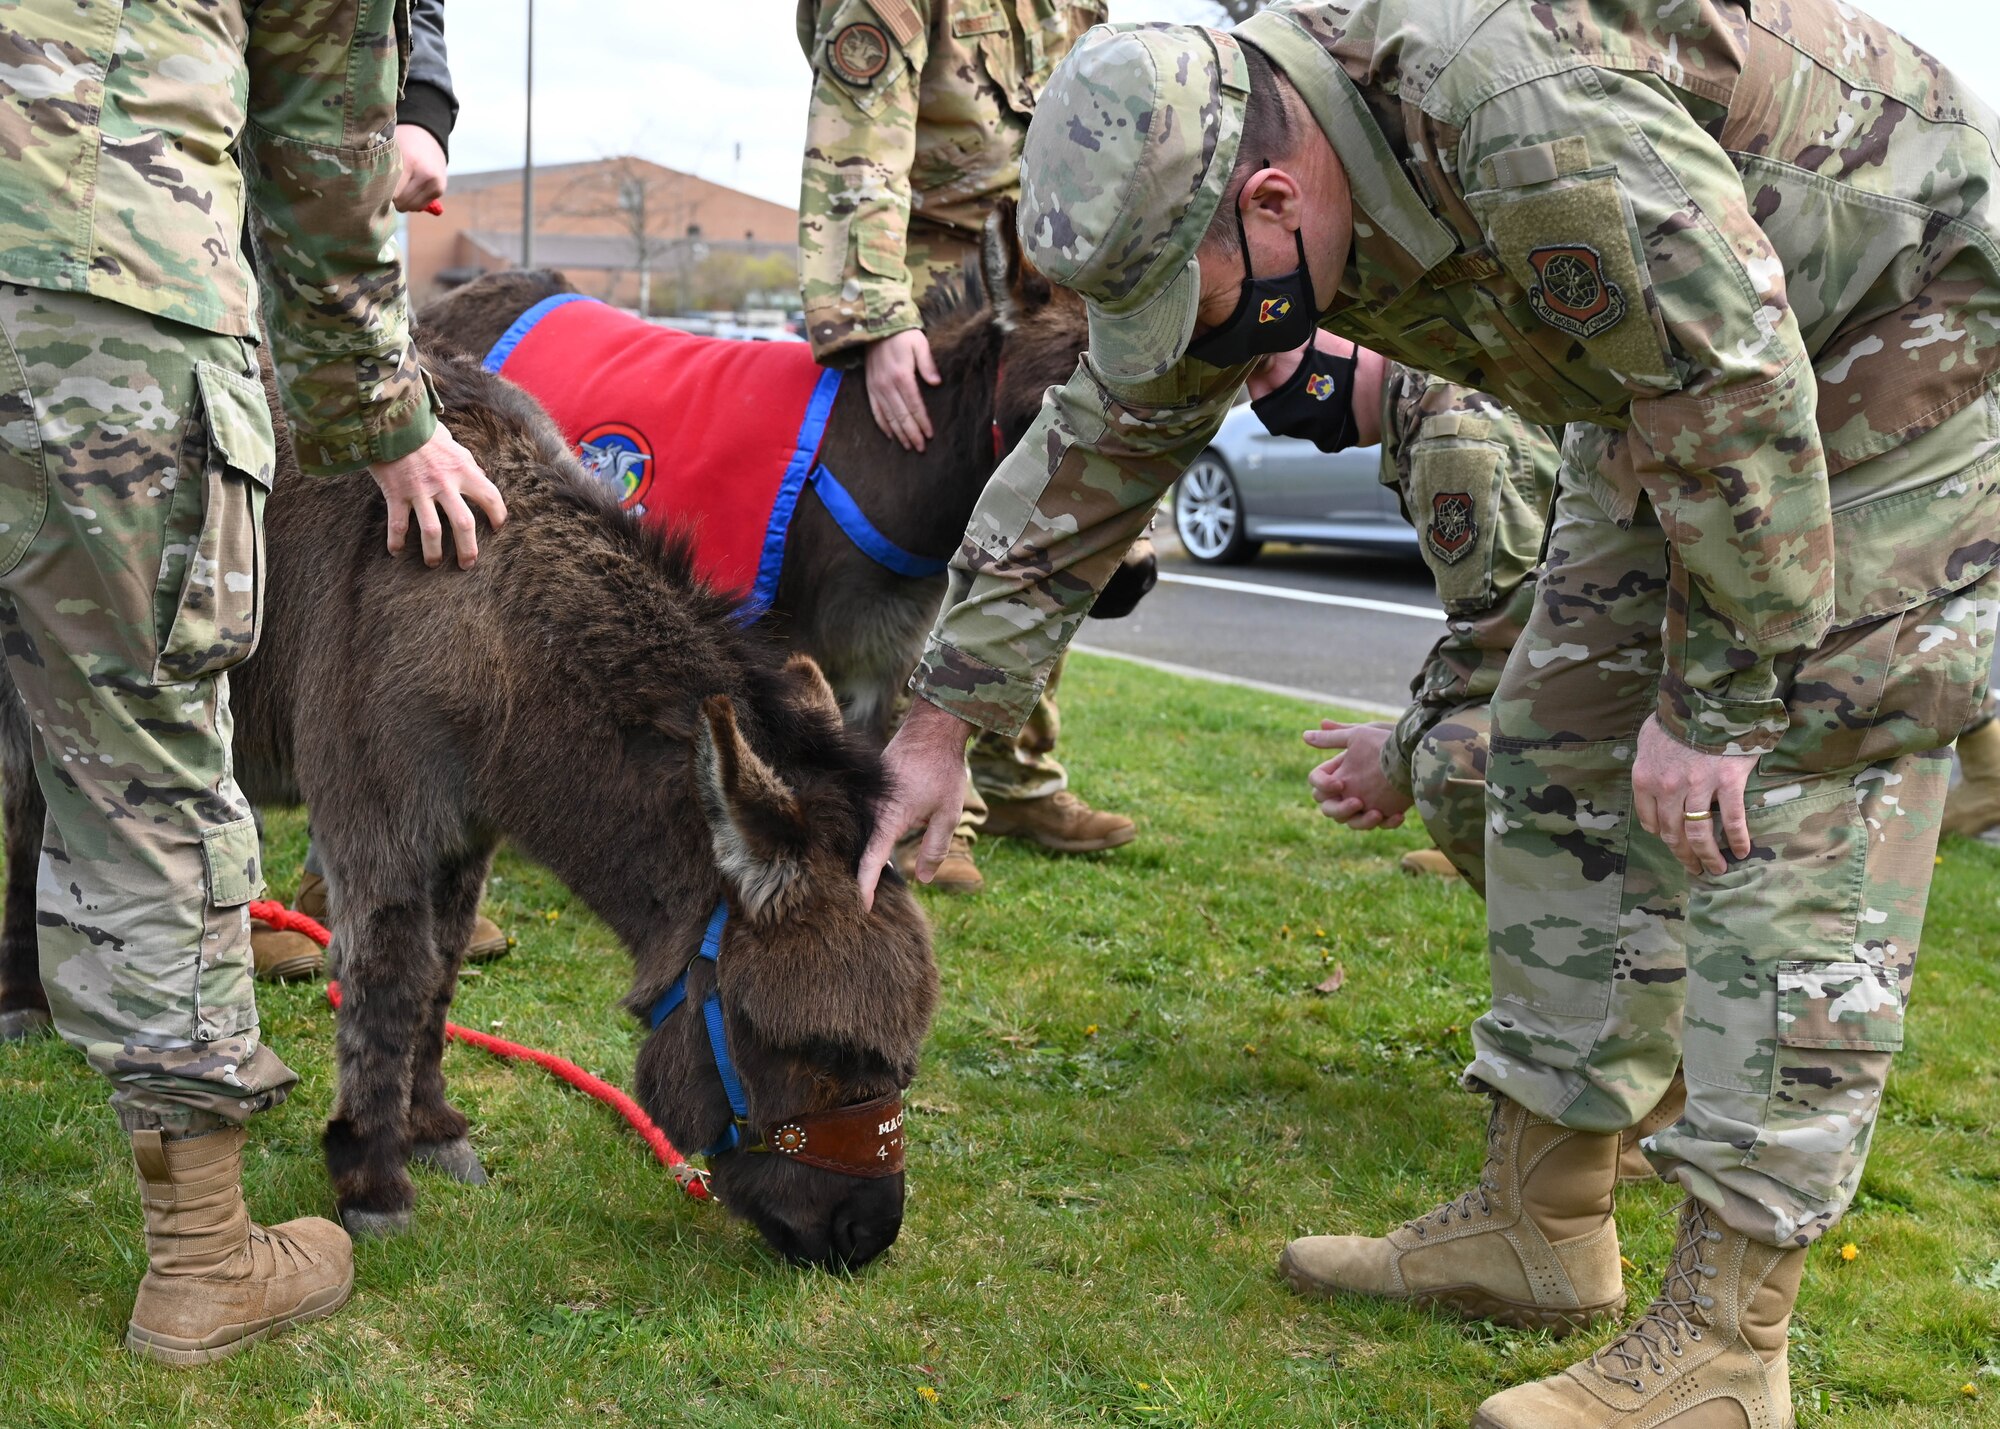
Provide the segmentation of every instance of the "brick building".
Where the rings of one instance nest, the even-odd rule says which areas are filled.
[[[633,156],[541,167],[535,169],[535,266],[557,268],[581,291],[636,309],[645,288],[649,311],[664,312],[691,306],[734,306],[734,300],[713,302],[744,286],[796,293],[797,211]],[[521,257],[521,171],[517,168],[451,176],[442,217],[411,214],[408,226],[408,262],[413,295],[418,302],[483,272],[520,265]]]

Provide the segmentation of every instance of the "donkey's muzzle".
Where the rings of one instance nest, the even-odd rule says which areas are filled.
[[[1143,536],[1115,570],[1088,613],[1096,619],[1116,619],[1129,615],[1144,596],[1154,588],[1158,580],[1158,560],[1150,539]]]

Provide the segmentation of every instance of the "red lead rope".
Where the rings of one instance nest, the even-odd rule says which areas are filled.
[[[710,1199],[706,1173],[687,1162],[660,1129],[632,1099],[617,1088],[566,1059],[448,1022],[444,1030],[447,1037],[500,1057],[533,1063],[612,1108],[637,1131],[686,1194],[698,1200]],[[248,916],[273,928],[303,933],[324,948],[329,944],[330,932],[315,920],[271,900],[250,903]],[[329,1002],[338,1010],[341,1000],[339,983],[330,981],[325,988]]]

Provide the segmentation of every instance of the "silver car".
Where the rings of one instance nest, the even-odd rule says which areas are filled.
[[[1356,447],[1329,456],[1303,440],[1270,435],[1246,401],[1232,408],[1213,442],[1181,477],[1173,493],[1173,515],[1178,536],[1192,560],[1210,564],[1231,564],[1253,559],[1266,541],[1369,547],[1417,552],[1417,534],[1402,515],[1395,492],[1379,482],[1379,446]]]

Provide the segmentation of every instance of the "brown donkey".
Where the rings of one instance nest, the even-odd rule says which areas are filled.
[[[925,327],[943,382],[925,396],[937,432],[923,453],[910,452],[877,429],[859,376],[842,384],[828,419],[819,455],[882,534],[911,554],[942,564],[958,551],[970,513],[1003,451],[1011,449],[1037,415],[1044,390],[1070,377],[1088,341],[1082,301],[1050,284],[1022,261],[1010,200],[988,220],[980,269],[960,290],[943,289],[925,304]],[[900,575],[867,556],[843,531],[809,487],[791,524],[768,626],[818,661],[839,696],[850,725],[886,742],[897,696],[915,663],[944,591],[945,577]],[[539,301],[573,289],[559,272],[513,270],[483,276],[426,306],[418,320],[425,337],[481,358]],[[1103,617],[1125,614],[1153,582],[1155,570],[1149,547],[1120,570],[1093,613]]]
[[[586,474],[533,400],[460,356],[427,355],[447,422],[504,492],[511,517],[464,573],[385,556],[385,509],[368,475],[302,480],[280,428],[280,477],[267,508],[268,583],[258,655],[231,674],[237,775],[256,803],[306,802],[335,893],[334,962],[345,996],[335,1038],[339,1083],[324,1148],[343,1219],[357,1233],[404,1227],[416,1197],[406,1163],[423,1159],[465,1180],[484,1180],[464,1116],[445,1100],[442,1031],[482,884],[500,839],[548,867],[626,943],[635,966],[628,1007],[652,1024],[636,1060],[637,1097],[672,1139],[687,1149],[712,1147],[716,1192],[791,1260],[859,1267],[896,1239],[904,1205],[895,1093],[912,1079],[937,996],[928,925],[900,885],[864,913],[853,877],[883,775],[870,741],[848,730],[818,668],[737,619],[733,601],[693,581],[685,547],[639,526]],[[41,818],[17,693],[0,689],[9,864],[7,919],[0,951],[0,1033],[44,1021],[31,926]]]

